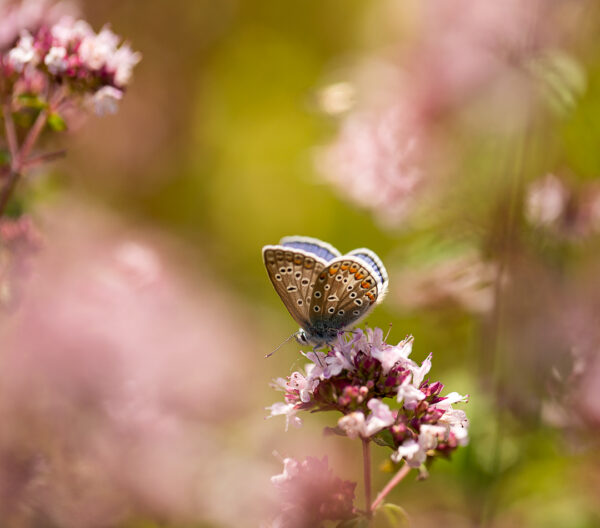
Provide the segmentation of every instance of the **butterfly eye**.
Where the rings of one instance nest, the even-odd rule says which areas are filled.
[[[320,311],[320,307],[318,306],[314,306],[313,310],[316,312],[319,312]]]
[[[338,312],[338,315],[342,315],[344,314],[344,310],[342,309],[341,308]]]
[[[309,280],[307,278],[303,278],[305,279],[302,279],[301,284],[303,285],[307,285],[309,284]]]
[[[298,299],[297,304],[299,305],[297,306],[301,306],[303,305],[303,301],[302,299]]]
[[[333,314],[335,312],[335,308],[334,307],[330,307],[328,310],[329,313]]]
[[[301,277],[301,271],[300,273],[299,271],[295,273],[295,278],[298,279]]]
[[[285,274],[286,272],[286,268],[284,267],[282,267],[279,269],[280,273]]]
[[[360,313],[360,311],[358,310],[354,310],[353,313],[353,315],[358,316]]]
[[[322,296],[320,291],[317,291],[314,293],[314,297],[318,299],[319,298]]]
[[[362,305],[362,300],[360,299],[356,299],[355,298],[354,303],[359,306]]]
[[[357,295],[356,292],[351,292],[353,293],[350,293],[349,297],[353,299],[356,298]]]
[[[281,281],[282,280],[282,276],[280,274],[276,274],[275,277],[275,278],[277,281]]]

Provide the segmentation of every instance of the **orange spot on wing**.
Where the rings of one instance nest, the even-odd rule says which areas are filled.
[[[375,302],[375,296],[370,292],[366,292],[365,295],[369,298],[371,303]]]
[[[346,271],[349,267],[349,265],[345,263],[343,264],[342,264],[340,269],[343,271]]]
[[[371,284],[368,280],[366,280],[361,283],[361,287],[364,289],[366,289],[370,288]]]
[[[358,280],[360,280],[366,277],[366,276],[358,271],[357,273],[356,271],[355,278]]]
[[[296,265],[300,265],[302,262],[302,256],[298,255],[297,254],[294,258],[294,262]]]
[[[339,270],[339,266],[334,266],[329,269],[329,273],[330,275],[334,275]]]
[[[353,264],[350,268],[350,273],[354,273],[353,274],[358,270],[358,266],[355,264]]]
[[[310,260],[305,260],[304,265],[305,268],[308,269],[312,269],[314,266],[314,261]]]

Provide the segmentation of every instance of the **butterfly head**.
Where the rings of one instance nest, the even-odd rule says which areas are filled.
[[[307,346],[311,344],[308,336],[306,332],[301,328],[294,335],[297,342],[303,346]]]

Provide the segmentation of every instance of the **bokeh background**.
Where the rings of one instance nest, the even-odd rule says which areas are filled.
[[[428,480],[405,479],[390,498],[406,510],[413,526],[590,528],[600,525],[600,451],[599,271],[600,267],[600,7],[594,0],[474,1],[207,1],[81,1],[82,15],[97,29],[107,22],[144,54],[118,114],[78,124],[59,144],[69,149],[67,158],[32,175],[17,197],[41,233],[41,249],[28,259],[22,294],[7,311],[2,327],[1,464],[0,506],[3,526],[131,528],[257,526],[268,518],[277,501],[268,476],[281,472],[281,457],[325,456],[343,479],[360,480],[360,444],[321,433],[335,418],[325,415],[306,416],[303,428],[284,432],[283,419],[265,420],[265,407],[281,398],[268,383],[304,365],[296,344],[287,344],[268,361],[262,358],[297,328],[269,283],[260,255],[261,247],[293,234],[316,236],[345,251],[364,246],[377,251],[391,273],[388,299],[369,317],[368,325],[389,328],[392,343],[414,334],[414,360],[434,352],[431,375],[452,391],[469,394],[470,444],[431,466]],[[376,452],[375,490],[387,483],[387,451]]]

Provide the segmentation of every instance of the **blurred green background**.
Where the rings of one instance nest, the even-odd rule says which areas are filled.
[[[521,303],[549,285],[547,305],[561,305],[561,292],[577,282],[587,283],[582,272],[598,263],[598,238],[575,243],[543,236],[528,227],[519,211],[527,184],[546,173],[562,169],[576,186],[595,180],[600,173],[600,47],[596,37],[600,21],[597,5],[581,3],[586,25],[567,39],[569,51],[585,78],[585,90],[578,92],[559,80],[559,88],[575,98],[567,111],[541,110],[526,128],[499,131],[489,127],[474,131],[468,116],[438,124],[438,133],[451,136],[456,154],[448,172],[444,198],[400,225],[385,227],[370,211],[345,200],[315,171],[315,151],[335,138],[339,122],[318,109],[318,92],[364,57],[412,36],[410,10],[402,15],[389,2],[344,0],[274,2],[266,1],[103,0],[82,2],[84,15],[96,29],[107,21],[144,54],[118,115],[89,121],[69,141],[69,157],[54,167],[50,178],[38,187],[34,198],[43,202],[65,187],[111,208],[131,221],[170,233],[190,248],[190,266],[197,257],[209,273],[230,290],[253,328],[253,374],[246,387],[245,416],[222,424],[224,432],[236,436],[239,447],[281,472],[273,449],[285,456],[330,455],[343,478],[360,480],[359,446],[348,440],[321,437],[321,427],[332,424],[329,416],[306,416],[304,428],[281,434],[283,420],[262,421],[264,407],[280,398],[267,386],[271,378],[286,375],[299,366],[296,344],[288,344],[269,362],[261,357],[296,329],[268,281],[260,256],[261,247],[293,234],[316,236],[345,251],[365,246],[379,253],[391,273],[390,298],[371,315],[368,324],[385,328],[392,322],[391,342],[413,333],[417,362],[434,352],[432,375],[451,390],[472,395],[466,410],[471,422],[471,445],[459,449],[451,461],[437,461],[426,481],[405,480],[391,498],[406,509],[415,526],[589,528],[600,525],[600,462],[596,428],[558,427],[543,420],[541,409],[547,387],[537,378],[568,345],[523,339],[514,320],[531,329],[531,311],[520,311]],[[402,307],[402,293],[393,282],[407,270],[419,270],[467,248],[503,267],[529,271],[514,278],[488,314],[474,313],[452,301],[433,307]],[[538,312],[535,324],[551,334],[555,323]],[[374,486],[379,489],[391,475],[376,470]],[[384,464],[389,452],[376,453],[378,464]],[[166,526],[143,519],[136,526]],[[589,279],[589,295],[597,290],[596,281]],[[201,286],[204,275],[191,276]],[[537,271],[522,262],[535,262]]]

